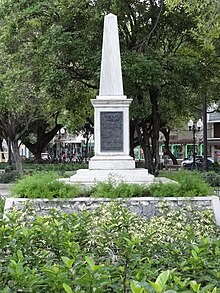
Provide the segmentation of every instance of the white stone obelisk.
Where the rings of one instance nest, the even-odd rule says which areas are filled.
[[[135,161],[129,154],[129,107],[132,101],[124,95],[123,86],[121,63],[117,17],[112,14],[107,14],[104,19],[103,41],[101,67],[99,95],[91,101],[94,107],[94,151],[95,155],[89,160],[89,169],[84,169],[78,170],[76,174],[71,177],[67,183],[79,183],[87,185],[91,185],[99,181],[107,181],[113,176],[115,180],[131,183],[152,183],[154,180],[154,176],[149,174],[146,169],[135,169]]]
[[[122,77],[121,62],[119,40],[117,18],[114,14],[110,14],[105,17],[104,22],[103,42],[102,49],[102,57],[101,66],[100,83],[99,96],[96,98],[100,98],[106,96],[113,96],[111,97],[119,96],[119,97],[123,96],[123,84]]]
[[[135,169],[135,163],[133,158],[129,156],[129,106],[132,100],[127,98],[124,94],[123,87],[120,52],[118,28],[116,15],[108,14],[104,20],[104,26],[103,39],[100,84],[99,95],[92,102],[95,110],[94,121],[95,156],[89,161],[89,169],[108,169],[112,170],[119,169]]]

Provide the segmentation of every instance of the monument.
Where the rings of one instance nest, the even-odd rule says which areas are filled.
[[[149,174],[147,169],[135,169],[135,161],[129,154],[129,107],[132,101],[124,95],[123,88],[120,51],[117,18],[114,14],[108,14],[104,19],[104,26],[102,52],[100,82],[99,95],[91,101],[94,108],[94,151],[95,155],[89,160],[89,169],[84,169],[78,170],[76,174],[64,181],[68,183],[77,183],[91,185],[100,181],[107,181],[112,178],[116,181],[123,181],[129,183],[139,183],[141,184],[154,182],[154,176]]]

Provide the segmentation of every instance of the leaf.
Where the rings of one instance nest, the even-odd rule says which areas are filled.
[[[72,288],[71,290],[70,286],[65,283],[63,283],[63,287],[67,293],[73,293]]]
[[[214,288],[215,284],[209,284],[204,287],[202,287],[202,289],[198,292],[204,293],[208,293],[206,292],[212,293],[213,291],[212,290],[216,289]]]
[[[194,259],[197,260],[199,259],[198,255],[195,250],[192,250],[191,253]]]
[[[151,281],[148,281],[154,288],[155,289],[157,293],[161,293],[162,291],[162,289],[160,285],[155,283]]]
[[[22,253],[20,249],[19,251],[18,249],[17,254],[19,261],[22,261],[23,259],[24,258]]]
[[[62,256],[61,258],[65,265],[69,268],[71,268],[74,261],[74,259],[69,259],[68,257]]]
[[[22,230],[23,235],[26,237],[28,237],[29,233],[29,231],[26,227],[22,227],[21,232]]]
[[[95,265],[94,261],[92,260],[93,259],[87,256],[85,256],[85,259],[89,266],[93,272],[102,267],[102,265]]]
[[[168,270],[163,272],[157,277],[157,278],[155,283],[159,285],[160,285],[161,289],[163,290],[168,279],[170,274],[170,270]]]
[[[85,256],[85,259],[92,271],[95,271],[95,264],[93,260],[91,260],[93,259],[87,256]]]
[[[190,285],[194,292],[199,292],[199,291],[201,284],[199,284],[195,281],[193,280],[194,281],[190,281]]]
[[[142,287],[141,286],[139,282],[137,281],[133,281],[133,279],[130,283],[130,288],[131,286],[132,293],[141,293],[146,292],[144,288]]]

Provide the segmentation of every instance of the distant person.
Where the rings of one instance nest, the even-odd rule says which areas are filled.
[[[65,163],[67,159],[67,156],[65,152],[62,157],[62,159]]]
[[[80,162],[81,160],[81,153],[79,151],[76,155],[76,162]]]

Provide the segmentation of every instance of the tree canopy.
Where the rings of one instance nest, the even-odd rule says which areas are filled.
[[[0,74],[1,88],[1,105],[2,113],[18,114],[27,120],[30,114],[33,120],[45,118],[58,111],[65,110],[71,113],[75,124],[82,124],[86,117],[92,116],[91,98],[95,97],[98,89],[100,69],[103,22],[104,15],[111,12],[118,16],[124,86],[125,94],[134,101],[131,106],[131,146],[141,144],[145,154],[146,165],[152,173],[156,171],[159,163],[159,131],[164,128],[172,128],[188,116],[195,112],[195,108],[200,104],[205,91],[211,100],[216,99],[216,89],[219,83],[219,1],[201,0],[199,4],[194,0],[185,1],[171,0],[116,0],[112,1],[100,0],[65,0],[33,0],[29,1],[19,0],[1,1],[0,8],[1,21],[0,34],[0,61],[3,66]],[[21,127],[24,133],[28,127],[23,123]]]

